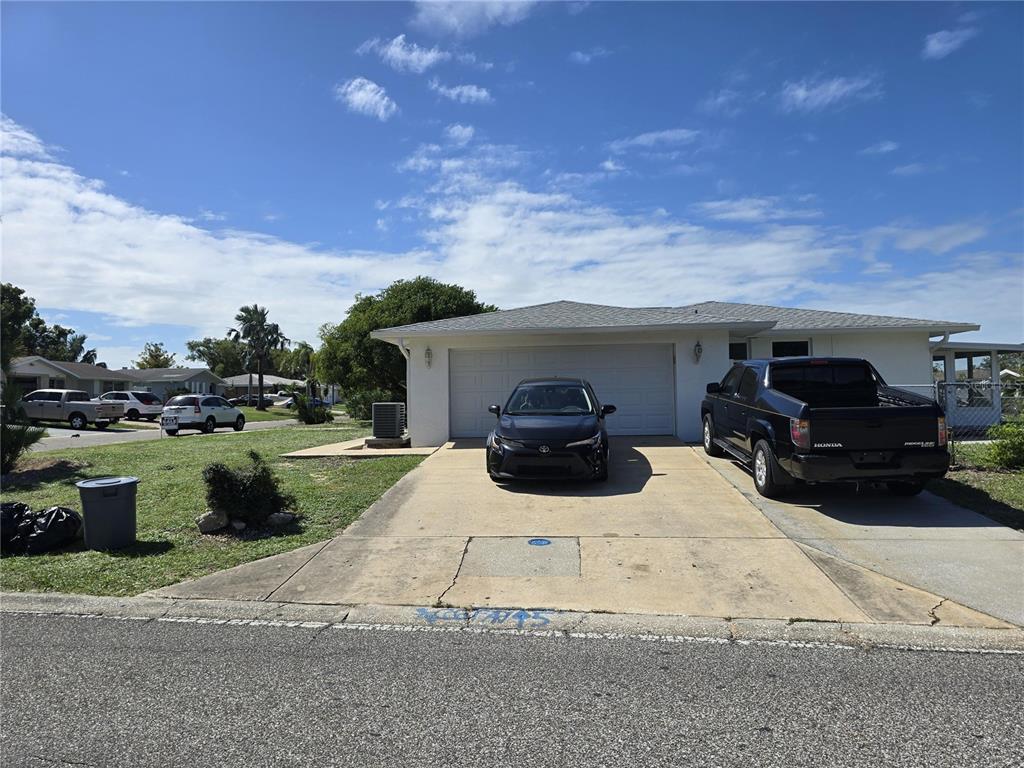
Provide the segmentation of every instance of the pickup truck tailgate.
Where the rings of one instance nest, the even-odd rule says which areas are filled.
[[[882,407],[819,409],[811,409],[809,419],[812,450],[894,451],[912,448],[935,448],[938,440],[938,422],[933,408],[926,406]]]
[[[121,403],[95,402],[95,408],[96,418],[101,421],[106,420],[119,419],[123,418],[124,412],[124,408]]]

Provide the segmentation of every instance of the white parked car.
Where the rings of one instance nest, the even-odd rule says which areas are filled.
[[[161,419],[161,427],[169,435],[176,435],[180,429],[193,429],[211,433],[218,427],[231,427],[236,431],[244,430],[245,418],[241,411],[221,397],[215,395],[191,394],[172,397],[163,408]]]
[[[121,402],[124,407],[124,417],[128,420],[138,420],[142,418],[152,421],[161,415],[163,407],[162,401],[153,393],[144,391],[113,391],[102,394],[99,399],[106,402]]]

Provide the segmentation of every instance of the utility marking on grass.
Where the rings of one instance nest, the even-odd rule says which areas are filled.
[[[387,632],[442,634],[456,633],[482,635],[492,634],[525,637],[615,641],[620,640],[675,644],[698,644],[787,647],[797,649],[869,650],[874,649],[972,654],[1024,656],[1024,649],[999,649],[919,646],[908,644],[881,643],[861,645],[823,641],[813,641],[727,638],[684,635],[635,634],[627,633],[501,628],[487,626],[451,625],[446,626],[378,623],[305,621],[293,620],[199,617],[195,616],[128,616],[16,610],[0,610],[0,615],[89,619],[244,627],[264,627],[294,629],[329,629],[368,632],[378,631]]]

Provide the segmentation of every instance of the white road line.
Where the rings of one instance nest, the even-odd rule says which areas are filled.
[[[705,637],[681,635],[636,634],[607,632],[584,632],[552,630],[506,629],[466,625],[444,626],[403,624],[307,621],[270,619],[220,618],[188,616],[122,616],[99,614],[55,613],[16,610],[12,611],[0,611],[0,616],[7,615],[168,623],[245,627],[265,627],[295,629],[333,629],[337,630],[451,634],[456,633],[484,635],[489,634],[529,637],[611,641],[622,640],[676,644],[702,644],[787,647],[797,649],[866,650],[871,649],[997,655],[1024,655],[1024,650],[948,647],[932,647],[907,644],[880,643],[863,646],[836,642]]]

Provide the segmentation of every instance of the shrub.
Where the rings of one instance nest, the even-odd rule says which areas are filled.
[[[244,521],[247,525],[258,526],[263,525],[270,514],[287,510],[295,505],[295,498],[280,489],[278,480],[261,456],[256,451],[249,451],[250,466],[236,469],[217,462],[206,465],[202,474],[206,487],[206,498],[211,509],[224,512],[230,518]]]
[[[1024,419],[1017,418],[989,428],[988,437],[995,441],[990,445],[989,456],[990,460],[1000,468],[1009,469],[1017,469],[1024,468]]]
[[[333,422],[334,418],[329,408],[322,405],[314,405],[312,399],[303,394],[295,394],[294,396],[297,419],[306,424],[319,424]]]
[[[5,475],[13,471],[20,460],[30,447],[39,441],[44,436],[44,430],[31,426],[25,418],[24,410],[19,406],[19,392],[17,387],[9,386],[4,389],[0,403],[0,473]]]
[[[387,390],[379,389],[368,389],[366,390],[359,390],[348,393],[344,401],[347,414],[353,419],[368,420],[372,419],[372,403],[377,402],[404,402],[404,395],[396,396]]]

